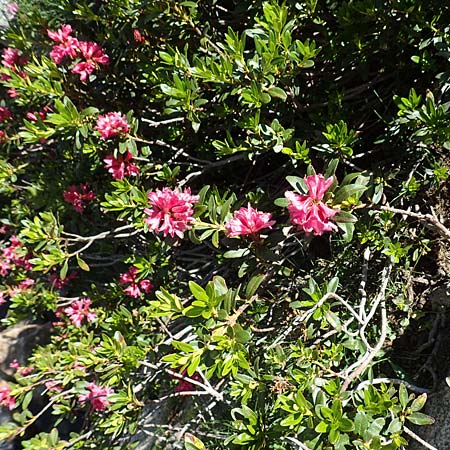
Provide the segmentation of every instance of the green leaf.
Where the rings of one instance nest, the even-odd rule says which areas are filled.
[[[230,259],[235,258],[240,258],[245,256],[249,254],[250,252],[251,251],[247,248],[243,249],[235,250],[232,250],[228,251],[223,254],[223,257],[226,258]]]
[[[288,176],[287,175],[286,180],[294,189],[297,193],[304,194],[308,193],[308,188],[303,178],[298,177],[294,176]]]
[[[246,288],[245,295],[247,299],[249,299],[254,295],[264,279],[265,279],[265,275],[264,274],[260,274],[253,277],[251,279],[248,283]]]
[[[186,450],[206,450],[206,448],[202,441],[190,433],[186,432],[184,435],[184,445]]]
[[[64,262],[62,267],[61,267],[59,275],[62,280],[64,280],[66,277],[68,270],[68,260],[67,258]]]
[[[210,300],[204,289],[196,283],[192,281],[189,281],[189,288],[191,292],[196,299],[206,303]]]
[[[420,411],[424,406],[427,400],[427,395],[428,394],[424,393],[422,394],[414,400],[410,407],[410,409],[414,412]]]
[[[284,101],[287,99],[287,95],[285,91],[282,89],[278,87],[272,87],[268,89],[268,91],[269,95],[274,98],[279,98],[283,100]]]
[[[285,208],[286,207],[289,205],[289,200],[287,198],[281,197],[282,198],[277,198],[274,202],[275,205],[281,207]]]
[[[359,184],[353,184],[351,185],[347,185],[342,187],[336,192],[334,200],[334,203],[340,203],[344,201],[350,197],[355,195],[360,196],[366,189],[367,191],[367,186]]]
[[[406,388],[404,384],[401,384],[399,388],[399,397],[400,403],[403,409],[405,409],[409,401],[409,396]]]
[[[77,256],[77,262],[79,267],[84,271],[90,271],[90,268],[88,264],[82,259]]]
[[[429,425],[434,423],[435,422],[434,418],[431,417],[425,414],[418,412],[414,412],[414,413],[406,417],[407,420],[414,424],[419,425]]]

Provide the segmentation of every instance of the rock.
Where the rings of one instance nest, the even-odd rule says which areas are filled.
[[[23,366],[26,366],[26,361],[35,346],[45,343],[49,338],[49,334],[50,324],[30,324],[26,322],[19,322],[19,323],[6,329],[0,333],[0,380],[11,380],[14,370],[9,367],[10,363],[15,359]],[[10,412],[6,409],[0,407],[0,423],[4,423],[11,420]],[[15,447],[13,442],[4,441],[0,443],[0,450],[13,450]]]
[[[414,427],[413,431],[423,439],[439,450],[445,450],[450,449],[450,412],[449,408],[450,402],[450,388],[444,381],[439,387],[436,393],[430,395],[423,412],[431,416],[435,419],[435,424],[428,426]],[[408,449],[415,450],[422,450],[426,447],[412,439]]]

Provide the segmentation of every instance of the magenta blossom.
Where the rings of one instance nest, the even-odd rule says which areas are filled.
[[[122,134],[128,133],[130,129],[129,125],[125,116],[119,112],[111,112],[105,115],[101,115],[98,117],[95,129],[99,132],[102,140],[105,140],[116,136]]]
[[[15,17],[19,10],[19,7],[17,3],[15,2],[9,2],[11,3],[6,4],[5,9],[6,16],[8,20],[12,20]]]
[[[17,71],[16,66],[20,66],[24,65],[28,62],[28,58],[20,55],[20,52],[17,48],[4,48],[2,52],[2,66],[12,68],[15,73]]]
[[[153,286],[149,280],[145,279],[137,281],[137,267],[130,267],[128,272],[124,273],[120,275],[120,284],[124,285],[129,283],[129,286],[123,290],[128,295],[135,298],[139,297],[141,294],[141,288],[145,293],[149,293],[153,288]]]
[[[132,160],[133,156],[131,152],[127,151],[124,156],[120,156],[116,158],[112,155],[107,156],[103,161],[106,163],[106,167],[109,173],[111,173],[114,179],[122,180],[126,176],[132,176],[137,175],[140,171],[138,167],[133,163],[129,162]]]
[[[104,53],[102,48],[97,44],[93,42],[78,41],[78,50],[81,54],[81,56],[86,59],[79,62],[72,68],[71,72],[80,75],[80,80],[85,81],[89,75],[93,73],[99,64],[106,65],[109,63],[109,57]]]
[[[233,237],[241,235],[254,235],[264,228],[270,228],[275,224],[275,220],[271,220],[271,213],[265,213],[254,209],[249,202],[247,208],[243,207],[233,213],[233,217],[225,225],[228,237]]]
[[[11,112],[7,107],[1,106],[0,107],[0,122],[3,122],[11,118],[12,116]]]
[[[178,189],[173,190],[167,187],[162,190],[157,190],[148,194],[149,202],[152,207],[144,209],[144,213],[148,216],[144,219],[151,231],[156,232],[163,232],[164,236],[170,235],[172,238],[176,235],[181,238],[183,237],[183,231],[191,229],[190,225],[194,220],[193,204],[199,201],[199,195],[192,195],[189,188],[183,191]]]
[[[111,388],[103,388],[100,386],[98,386],[94,381],[86,386],[88,393],[80,395],[77,400],[83,405],[87,402],[90,402],[92,411],[104,411],[111,403],[106,397],[114,393]]]
[[[87,298],[82,298],[71,303],[71,305],[63,310],[65,314],[69,317],[73,325],[80,327],[85,317],[88,322],[92,322],[97,318],[96,314],[89,309],[91,304],[91,299]]]
[[[1,385],[0,386],[0,406],[6,407],[10,410],[14,409],[15,405],[15,399],[11,394],[11,389],[8,384],[3,384]]]
[[[289,201],[288,209],[291,222],[308,234],[321,235],[325,232],[337,231],[336,225],[329,221],[340,211],[337,209],[333,209],[325,205],[322,200],[326,192],[333,182],[333,177],[326,179],[320,174],[305,177],[305,182],[309,190],[309,195],[300,195],[290,191],[285,192],[285,196]]]
[[[63,197],[66,202],[73,205],[74,209],[79,213],[83,213],[85,206],[84,202],[89,201],[95,201],[96,197],[95,193],[89,189],[89,184],[80,184],[80,186],[78,187],[74,185],[69,186],[67,191],[63,192]]]

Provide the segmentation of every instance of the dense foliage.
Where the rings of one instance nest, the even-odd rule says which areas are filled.
[[[51,327],[48,342],[34,349],[25,367],[10,360],[14,375],[0,387],[0,404],[13,413],[10,423],[0,424],[0,438],[17,440],[24,449],[100,448],[131,449],[146,436],[156,436],[154,448],[209,449],[395,450],[407,445],[410,424],[427,425],[433,420],[420,411],[426,402],[426,389],[415,386],[426,381],[396,360],[392,343],[418,318],[426,329],[431,323],[414,299],[420,288],[417,279],[437,274],[431,256],[450,234],[444,223],[450,137],[448,113],[450,13],[441,1],[397,0],[391,2],[311,0],[264,1],[26,0],[8,6],[9,26],[0,32],[3,49],[0,73],[0,299],[4,329],[26,321]],[[157,409],[162,411],[153,424],[146,419]],[[447,273],[440,271],[437,280],[445,284]],[[47,399],[44,407],[33,406],[39,398]]]

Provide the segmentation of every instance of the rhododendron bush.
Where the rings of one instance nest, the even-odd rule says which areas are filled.
[[[414,297],[426,294],[423,280],[433,274],[433,283],[447,283],[445,270],[437,274],[430,258],[450,236],[444,220],[447,200],[435,201],[447,191],[449,134],[448,111],[448,11],[434,18],[430,2],[402,0],[378,8],[374,1],[143,1],[26,0],[7,4],[7,26],[0,28],[0,310],[2,331],[29,323],[49,330],[49,338],[23,355],[11,355],[5,362],[9,377],[0,382],[0,405],[11,420],[0,424],[0,437],[29,449],[96,448],[100,449],[163,448],[209,449],[396,450],[419,438],[411,426],[431,424],[433,419],[422,412],[430,388],[430,362],[419,352],[420,371],[396,354],[397,337],[420,328],[423,340],[432,320]],[[434,384],[443,373],[433,368]]]

